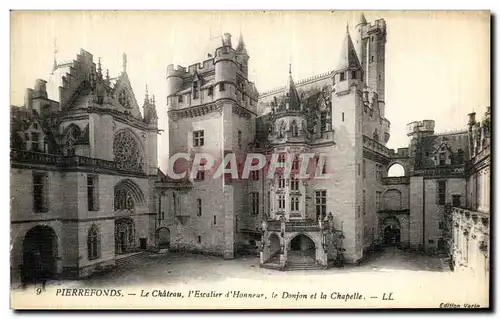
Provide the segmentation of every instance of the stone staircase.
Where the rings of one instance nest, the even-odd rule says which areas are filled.
[[[293,263],[288,263],[285,268],[287,271],[306,270],[321,270],[324,268],[322,267],[321,267],[314,262],[291,262]]]

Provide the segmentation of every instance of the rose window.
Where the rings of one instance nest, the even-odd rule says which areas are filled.
[[[144,162],[142,155],[142,152],[136,139],[132,135],[131,133],[125,131],[119,133],[115,136],[113,144],[114,160],[116,162],[119,169],[124,169],[128,170],[141,171],[143,170]]]

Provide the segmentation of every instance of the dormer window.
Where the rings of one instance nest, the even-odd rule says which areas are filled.
[[[181,96],[178,96],[178,102],[181,103],[183,102],[183,95],[179,95]]]
[[[441,152],[440,154],[439,152],[439,163],[440,167],[441,165],[445,165],[446,163],[446,154],[445,152]]]
[[[356,71],[351,71],[351,77],[352,79],[356,79]]]
[[[39,134],[34,132],[32,132],[31,135],[31,150],[37,152],[41,151],[40,150],[39,139]]]
[[[195,81],[193,83],[193,99],[197,99],[198,97],[198,83],[199,82]]]
[[[340,75],[340,81],[344,81],[345,79],[345,72],[341,72]]]
[[[213,87],[209,87],[208,90],[208,96],[212,96],[213,94]]]

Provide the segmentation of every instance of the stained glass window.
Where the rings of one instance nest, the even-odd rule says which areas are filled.
[[[141,150],[137,141],[130,132],[122,131],[115,136],[113,144],[114,157],[114,161],[118,163],[118,167],[122,169],[138,171],[143,171],[144,162]]]

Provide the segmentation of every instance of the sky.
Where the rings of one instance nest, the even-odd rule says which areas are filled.
[[[111,77],[118,75],[122,68],[122,54],[127,53],[127,71],[138,102],[142,106],[146,83],[150,94],[155,94],[161,130],[166,128],[165,78],[167,65],[176,64],[186,66],[203,61],[219,41],[216,36],[227,32],[232,34],[234,48],[241,31],[250,56],[249,80],[255,82],[259,93],[285,84],[290,62],[295,81],[335,69],[348,23],[352,36],[359,11],[225,11],[221,12],[113,11],[25,11],[11,13],[11,104],[23,105],[25,88],[33,87],[37,78],[48,79],[54,59],[54,41],[57,47],[57,60],[61,62],[74,60],[82,48],[92,53],[96,62],[100,56],[104,70],[108,67]],[[480,119],[490,104],[490,12],[416,11],[364,11],[368,22],[383,18],[387,24],[386,65],[386,116],[391,123],[391,138],[388,144],[390,148],[407,147],[406,124],[416,120],[431,119],[436,121],[436,132],[466,129],[467,114],[474,110]],[[166,154],[166,132],[160,139],[160,158]]]

